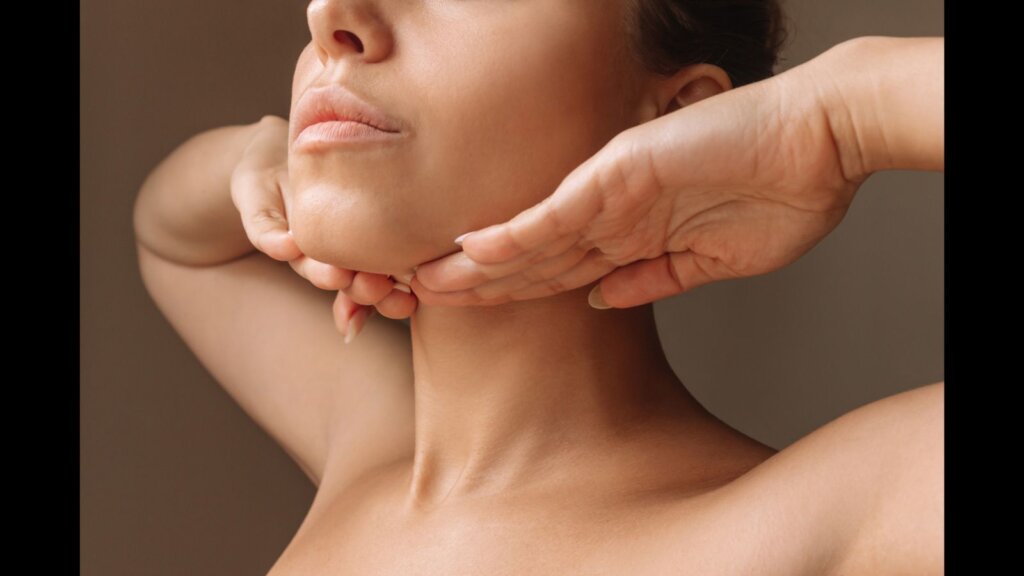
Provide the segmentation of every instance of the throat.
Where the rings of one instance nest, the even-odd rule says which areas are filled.
[[[637,449],[664,455],[662,444],[678,439],[678,434],[706,413],[678,380],[661,349],[652,304],[626,309],[596,310],[587,303],[590,285],[553,296],[492,306],[447,307],[420,305],[411,318],[415,399],[415,452],[408,480],[409,501],[428,508],[456,500],[570,485],[583,474],[604,474],[637,457],[622,458]],[[635,466],[650,465],[641,458]]]

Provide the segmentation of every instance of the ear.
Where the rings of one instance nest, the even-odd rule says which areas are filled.
[[[667,79],[659,81],[656,90],[659,116],[663,115],[696,102],[713,95],[732,89],[732,83],[726,71],[718,66],[705,63],[701,63],[686,67]]]

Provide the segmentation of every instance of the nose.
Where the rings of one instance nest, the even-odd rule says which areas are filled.
[[[313,42],[318,57],[325,66],[332,60],[357,57],[365,61],[377,61],[383,59],[391,50],[393,40],[389,31],[373,8],[371,0],[314,0],[307,6],[307,19]]]

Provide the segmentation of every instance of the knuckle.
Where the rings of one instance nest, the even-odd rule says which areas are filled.
[[[270,207],[266,207],[255,210],[250,216],[250,221],[257,223],[282,223],[286,222],[284,215],[281,211],[276,208]]]
[[[453,305],[475,305],[487,299],[486,296],[481,290],[482,286],[478,286],[470,289],[452,293],[449,294],[449,302]]]
[[[551,278],[544,281],[545,286],[555,294],[560,293],[566,291],[567,287],[562,281],[557,278]]]
[[[545,277],[542,270],[534,267],[524,269],[521,273],[522,277],[531,283],[536,283],[544,281]]]
[[[488,301],[498,297],[505,291],[500,286],[493,284],[488,285],[486,284],[474,288],[472,291],[474,295],[481,301]]]
[[[526,262],[529,264],[534,265],[544,261],[549,256],[542,251],[538,251],[528,256]]]

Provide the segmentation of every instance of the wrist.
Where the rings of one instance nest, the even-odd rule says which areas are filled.
[[[943,167],[942,53],[943,37],[914,38],[867,36],[844,41],[807,63],[805,77],[816,85],[821,108],[827,118],[847,178],[856,182],[880,170],[902,169],[942,171]]]

